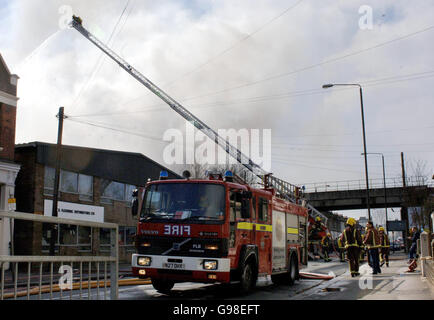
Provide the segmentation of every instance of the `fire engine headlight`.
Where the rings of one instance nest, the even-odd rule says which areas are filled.
[[[151,265],[151,261],[152,261],[151,257],[143,256],[142,257],[138,257],[137,262],[138,265],[143,266],[149,266]]]
[[[218,267],[218,261],[216,260],[204,260],[203,263],[203,268],[206,270],[216,270]]]

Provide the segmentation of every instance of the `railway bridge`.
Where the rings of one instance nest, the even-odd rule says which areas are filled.
[[[367,209],[366,186],[364,180],[353,180],[347,181],[316,183],[308,184],[304,185],[304,197],[310,204],[320,211],[346,210],[357,209]],[[410,177],[406,179],[406,187],[403,186],[402,179],[396,178],[386,179],[385,187],[383,179],[371,179],[369,192],[370,196],[370,208],[384,208],[387,204],[387,207],[402,207],[409,194],[416,195],[428,192],[433,195],[433,184],[427,183],[427,180],[420,177]]]

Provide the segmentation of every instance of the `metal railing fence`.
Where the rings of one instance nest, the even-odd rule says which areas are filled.
[[[110,286],[110,299],[115,301],[118,297],[118,257],[119,253],[118,234],[118,225],[111,223],[103,223],[69,219],[18,212],[12,212],[0,211],[0,219],[8,218],[42,223],[74,225],[88,227],[110,229],[110,256],[14,256],[6,255],[0,256],[0,300],[11,298],[17,299],[18,297],[25,296],[29,299],[31,295],[37,294],[40,300],[43,293],[49,293],[49,300],[54,298],[53,292],[59,292],[58,298],[63,299],[63,295],[65,291],[69,291],[69,299],[73,299],[73,291],[77,290],[79,299],[83,298],[83,289],[87,289],[87,293],[88,299],[91,299],[91,288],[97,288],[96,298],[100,299],[100,288],[104,288],[103,298],[107,300],[107,287]],[[59,273],[63,276],[64,267],[67,266],[69,271],[74,271],[76,265],[79,276],[74,279],[74,273],[69,275],[71,280],[65,289],[63,283],[54,284],[54,267],[60,266]],[[5,274],[5,264],[10,264],[13,273],[12,282],[7,284]],[[19,264],[26,266],[25,281],[22,283],[19,282]],[[31,284],[31,279],[36,277],[39,280],[35,283]],[[44,268],[49,267],[49,273],[44,275]],[[92,276],[92,263],[96,272],[95,276]],[[87,271],[87,279],[83,279],[83,271]],[[37,270],[37,275],[32,277],[32,270]],[[11,288],[10,292],[5,292],[8,284]],[[50,279],[44,281],[44,276]],[[44,286],[42,282],[50,284]],[[97,281],[92,281],[93,277]],[[78,283],[73,281],[78,279]],[[108,273],[110,276],[108,281]]]
[[[312,183],[304,184],[303,192],[306,193],[321,192],[338,191],[361,190],[366,189],[366,180],[362,179],[363,180],[350,180],[338,181],[324,182]],[[426,177],[413,176],[406,178],[406,186],[422,186],[426,185],[430,186],[430,181],[427,180]],[[403,186],[402,178],[397,177],[395,178],[386,178],[386,188],[399,188]],[[381,177],[377,179],[369,179],[369,189],[377,189],[384,188],[384,181]]]

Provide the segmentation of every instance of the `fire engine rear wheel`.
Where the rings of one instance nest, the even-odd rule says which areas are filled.
[[[289,285],[293,285],[298,277],[297,256],[296,258],[296,255],[294,254],[291,256],[289,268],[289,272],[287,276],[287,281]]]
[[[256,281],[255,270],[252,263],[251,262],[245,264],[241,272],[240,283],[240,291],[243,293],[247,293],[251,291],[254,287],[256,285]]]
[[[274,284],[279,285],[283,284],[286,285],[293,285],[298,277],[297,258],[295,254],[292,254],[289,263],[289,267],[288,272],[283,273],[281,274],[271,275],[271,279]]]
[[[157,279],[152,279],[152,284],[155,290],[156,290],[161,293],[169,293],[172,288],[174,287],[174,283],[173,281]]]

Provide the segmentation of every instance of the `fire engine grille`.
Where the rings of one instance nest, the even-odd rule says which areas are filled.
[[[180,270],[162,269],[158,269],[158,273],[161,274],[168,274],[185,275],[192,275],[192,271],[184,270]]]
[[[192,238],[158,237],[149,237],[145,236],[137,239],[138,254],[160,255],[177,256],[208,257],[213,257],[218,258],[227,256],[228,252],[228,243],[227,239],[212,239]],[[210,245],[217,248],[214,250],[206,249],[205,245]],[[145,246],[141,244],[147,244]]]

